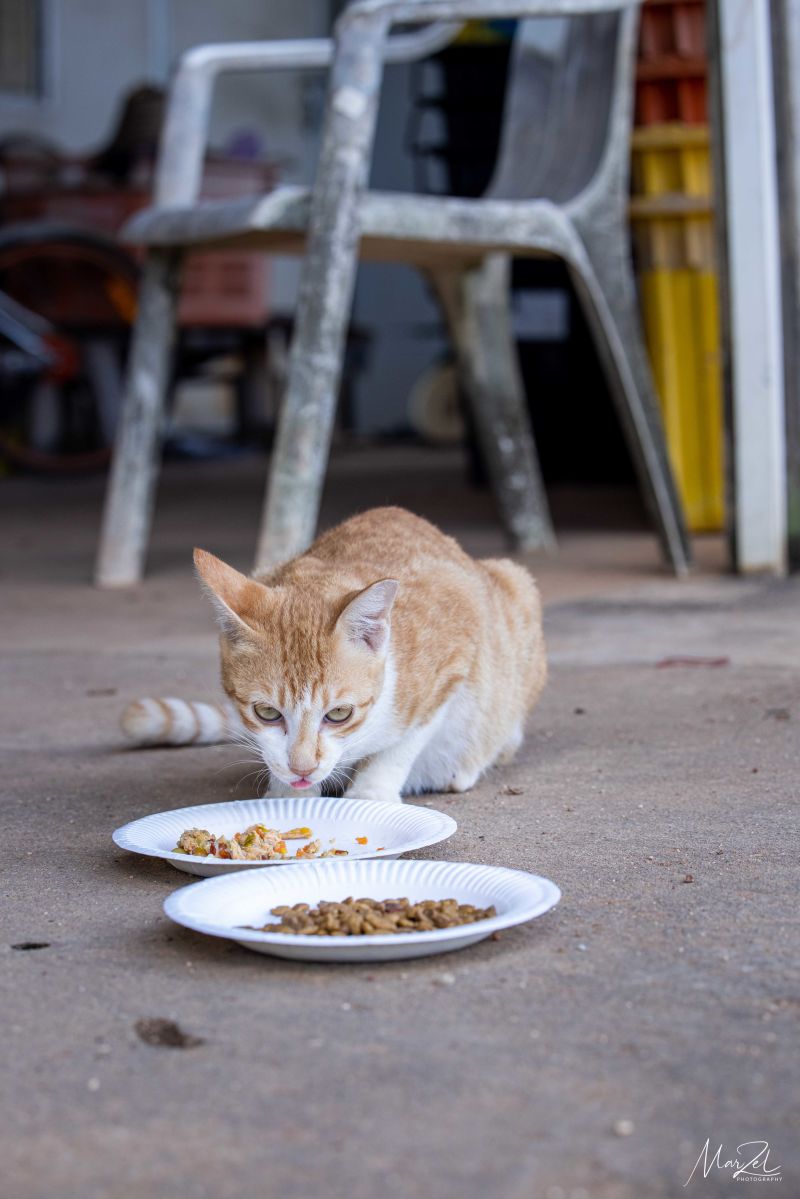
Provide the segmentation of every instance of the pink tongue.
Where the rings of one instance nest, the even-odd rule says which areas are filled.
[[[291,786],[294,788],[304,788],[311,785],[311,781],[305,777],[300,779],[291,781]]]

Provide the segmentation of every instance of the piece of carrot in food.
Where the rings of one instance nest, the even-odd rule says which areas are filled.
[[[359,836],[355,838],[355,839],[358,844],[362,845],[366,845],[368,842],[368,836]]]

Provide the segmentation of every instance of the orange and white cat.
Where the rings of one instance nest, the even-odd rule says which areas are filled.
[[[380,508],[360,514],[321,536],[307,552],[264,576],[251,580],[205,551],[195,550],[196,569],[215,606],[220,627],[222,683],[228,699],[226,706],[148,699],[129,705],[123,716],[123,729],[138,744],[185,744],[244,739],[270,770],[269,794],[318,794],[323,783],[346,786],[346,794],[359,798],[398,802],[405,793],[469,790],[489,766],[510,760],[522,742],[526,717],[540,695],[547,675],[538,588],[526,569],[507,559],[475,560],[427,521],[399,508]]]

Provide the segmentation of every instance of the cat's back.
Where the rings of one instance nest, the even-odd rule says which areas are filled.
[[[367,561],[371,567],[379,566],[401,574],[419,567],[429,568],[433,560],[467,569],[474,564],[454,539],[446,535],[427,520],[399,507],[382,507],[369,510],[355,516],[321,536],[308,551],[310,556],[340,564],[360,564]]]
[[[365,585],[381,577],[394,577],[400,580],[420,580],[438,569],[450,576],[469,575],[477,569],[477,564],[465,553],[454,539],[446,535],[425,519],[399,507],[382,507],[360,513],[321,535],[304,554],[277,570],[268,579],[274,583],[298,583],[316,576],[340,576]]]

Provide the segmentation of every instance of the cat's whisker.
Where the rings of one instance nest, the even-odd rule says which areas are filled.
[[[253,770],[241,776],[237,781],[234,787],[234,790],[238,790],[239,786],[247,780],[256,775],[256,781],[253,785],[257,791],[261,783],[263,775],[263,770]]]
[[[331,784],[338,789],[340,786],[343,791],[352,783],[352,774],[342,767],[337,765],[331,771],[325,780],[326,783]]]
[[[251,765],[254,759],[250,758],[247,758],[225,763],[220,767],[211,773],[215,776],[229,769],[231,769],[237,766],[246,765]]]
[[[259,771],[259,775],[254,785],[256,791],[260,796],[261,788],[269,786],[270,776],[269,768]]]
[[[256,752],[259,752],[259,746],[257,740],[251,737],[239,736],[240,737],[231,738],[231,743]]]

